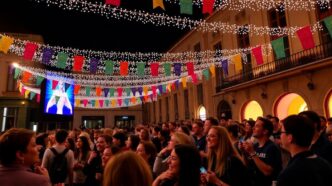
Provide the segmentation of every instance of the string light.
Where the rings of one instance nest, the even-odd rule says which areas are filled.
[[[279,28],[270,28],[266,26],[260,26],[250,25],[245,29],[239,29],[244,26],[233,25],[228,23],[218,22],[207,22],[204,20],[194,20],[187,18],[183,18],[179,16],[169,16],[163,13],[161,14],[151,13],[141,10],[129,10],[121,8],[108,6],[102,3],[94,3],[83,0],[33,0],[39,3],[45,2],[49,6],[57,6],[63,10],[78,11],[84,13],[89,13],[98,14],[107,18],[122,19],[130,21],[142,22],[144,24],[153,24],[157,26],[170,26],[182,29],[196,29],[205,32],[216,32],[238,34],[242,34],[249,33],[255,35],[293,35],[299,27]],[[327,0],[319,0],[315,1],[311,0],[287,0],[283,1],[278,1],[282,6],[277,5],[284,8],[282,9],[297,10],[310,10],[318,4],[320,8],[329,8],[329,3],[326,3]],[[225,1],[225,6],[221,2],[221,6],[217,10],[223,9],[226,5],[233,5],[237,11],[244,8],[249,8],[254,9],[253,7],[264,9],[270,9],[272,5],[276,6],[275,2],[272,3],[272,0],[267,0],[257,1],[261,3],[255,3],[257,0],[238,0],[238,6],[235,6],[234,1]],[[317,29],[317,25],[313,25],[313,30]],[[247,7],[248,4],[253,6]]]

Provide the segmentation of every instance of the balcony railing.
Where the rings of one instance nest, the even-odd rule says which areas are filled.
[[[231,87],[252,80],[260,78],[277,73],[291,69],[297,67],[312,63],[332,56],[332,41],[324,44],[319,45],[311,49],[305,50],[294,54],[281,59],[270,62],[256,67],[249,71],[243,71],[233,76],[229,76],[222,79],[221,83],[217,85],[216,90],[218,93],[223,89]]]

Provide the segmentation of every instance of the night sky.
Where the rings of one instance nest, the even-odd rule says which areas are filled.
[[[47,7],[46,4],[39,4],[31,0],[8,0],[6,3],[2,2],[0,12],[0,33],[9,32],[35,34],[39,34],[43,36],[46,44],[83,49],[110,51],[148,52],[165,52],[171,48],[182,36],[186,34],[189,30],[182,30],[175,28],[162,26],[158,27],[152,24],[146,25],[139,22],[131,22],[124,20],[108,19],[99,15],[85,14],[79,12],[63,10],[57,7]],[[141,9],[146,10],[152,13],[163,12],[162,10],[152,10],[152,0],[121,0],[121,7],[129,9]],[[168,4],[164,1],[167,15],[180,15],[179,5],[174,5]],[[201,14],[199,8],[194,8],[194,17],[189,17],[195,19],[200,18]],[[96,0],[94,1],[105,2],[102,0]]]

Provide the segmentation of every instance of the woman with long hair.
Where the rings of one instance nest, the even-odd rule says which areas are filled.
[[[218,126],[213,126],[209,131],[207,136],[208,158],[208,172],[202,175],[202,180],[210,185],[237,186],[243,186],[250,185],[250,181],[247,170],[238,152],[232,144],[231,140],[226,128]]]
[[[169,160],[168,158],[168,163],[169,167],[167,171],[164,172],[155,179],[152,186],[200,186],[200,156],[198,151],[195,146],[191,145],[181,144],[175,146],[171,153]]]
[[[147,163],[148,163],[152,170],[156,155],[157,154],[155,145],[152,142],[148,141],[141,141],[137,148],[137,149],[136,153],[145,159]]]
[[[85,182],[86,176],[83,172],[83,169],[86,164],[88,159],[90,155],[90,145],[88,139],[84,136],[79,136],[76,143],[76,150],[74,154],[75,161],[74,162],[74,177],[73,181],[74,185],[83,185]]]
[[[140,142],[140,140],[139,136],[138,136],[134,134],[130,134],[132,135],[128,136],[126,143],[126,147],[130,150],[135,152]]]

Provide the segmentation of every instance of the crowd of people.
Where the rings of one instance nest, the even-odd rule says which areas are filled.
[[[272,116],[259,117],[255,120],[246,120],[238,122],[222,118],[218,120],[212,117],[208,118],[204,121],[199,120],[182,122],[172,122],[155,125],[137,125],[134,131],[128,131],[121,129],[75,129],[70,131],[60,130],[37,134],[28,129],[12,128],[0,135],[0,183],[4,186],[56,185],[93,186],[103,185],[108,186],[272,186],[289,186],[299,185],[332,186],[332,118],[326,119],[312,111],[305,111],[296,115],[292,115],[280,121],[278,117]]]

